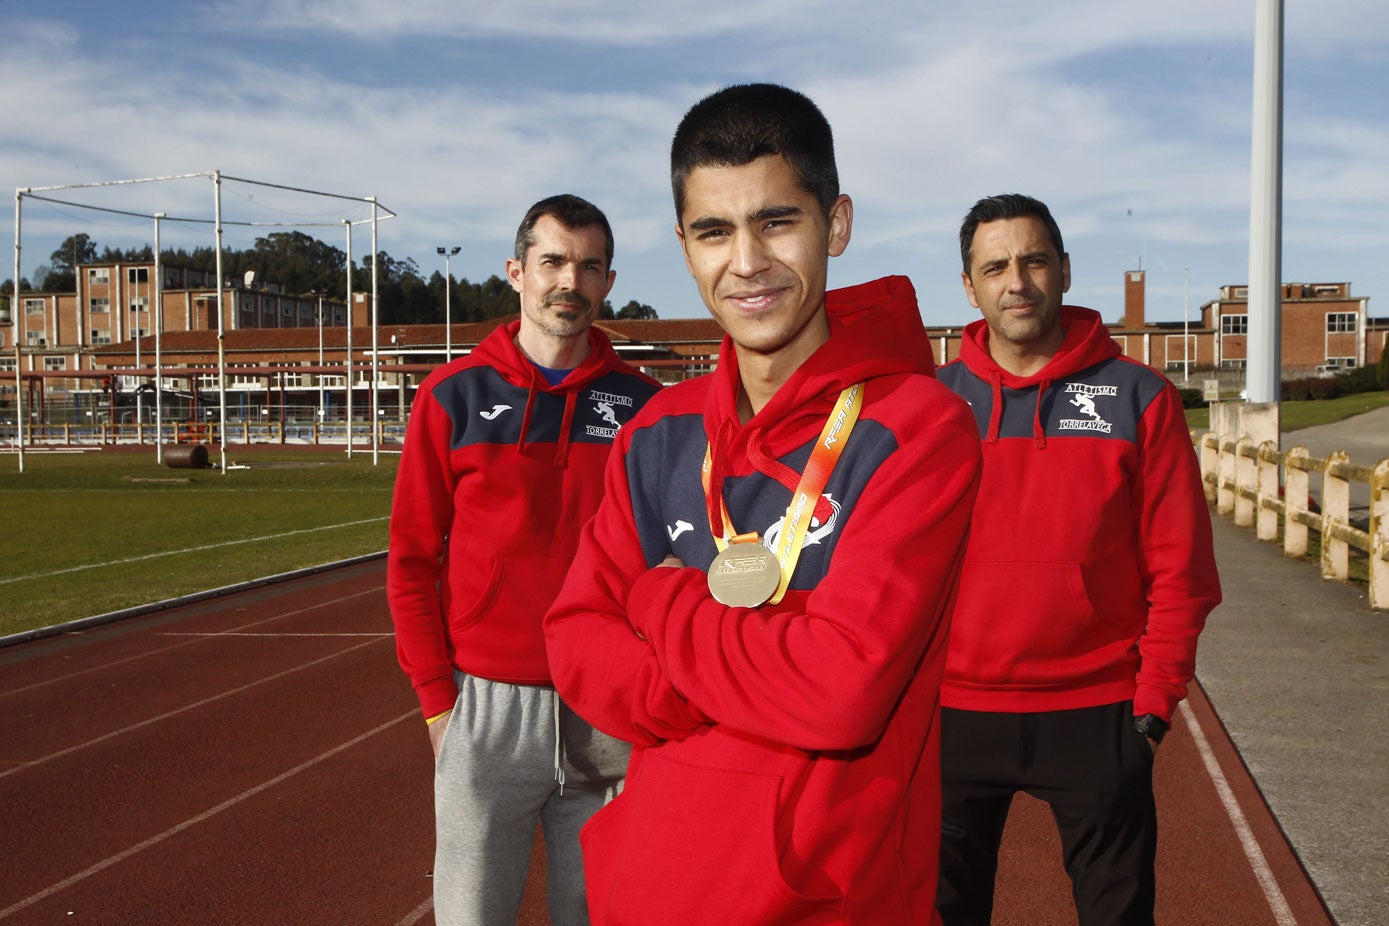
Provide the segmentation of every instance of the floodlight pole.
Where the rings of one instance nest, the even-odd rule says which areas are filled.
[[[221,472],[225,475],[227,471],[226,452],[226,392],[224,298],[223,259],[223,233],[221,209],[221,171],[213,171],[212,176],[214,183],[215,201],[214,205],[215,223],[216,255],[215,268],[217,276],[217,298],[216,302],[219,403],[219,436],[221,464]]]
[[[375,196],[366,198],[372,207],[371,230],[372,234],[371,321],[372,326],[371,407],[372,459],[374,465],[378,464],[379,442],[379,402],[378,303],[379,255],[378,236],[378,215]]]
[[[347,325],[346,340],[345,377],[346,391],[345,398],[347,457],[351,459],[353,451],[352,421],[353,417],[353,285],[352,224],[350,220],[343,220],[346,231],[346,275]]]
[[[1281,303],[1282,92],[1283,0],[1256,0],[1254,47],[1252,151],[1246,388],[1250,403],[1279,403]]]
[[[452,246],[450,250],[445,247],[436,247],[437,254],[445,256],[446,266],[446,284],[445,288],[446,300],[446,363],[451,362],[451,294],[452,284],[450,264],[451,257],[456,255],[461,251],[461,246]]]
[[[15,206],[14,286],[10,301],[12,339],[15,361],[16,402],[15,407],[16,439],[18,472],[24,473],[24,411],[22,381],[22,359],[19,334],[21,313],[20,306],[21,252],[21,215],[22,191],[17,188]]]

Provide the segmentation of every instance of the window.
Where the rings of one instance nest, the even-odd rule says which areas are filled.
[[[288,318],[293,317],[294,311],[294,305],[290,299],[281,299],[281,312],[282,316]]]
[[[25,313],[27,315],[42,315],[45,308],[44,300],[40,299],[29,299],[27,298],[23,300]]]
[[[101,329],[92,329],[90,333],[90,343],[93,345],[108,345],[112,343],[109,330]]]
[[[31,346],[41,346],[46,344],[46,339],[42,330],[30,330],[26,332],[26,343]]]
[[[44,358],[44,366],[46,370],[66,370],[66,357],[60,357],[49,356]]]
[[[1327,313],[1327,332],[1353,332],[1357,330],[1357,314],[1352,312]]]
[[[109,285],[110,280],[108,268],[90,268],[88,272],[89,283],[93,285]]]
[[[10,356],[11,357],[0,357],[0,372],[5,372],[14,373],[16,361],[14,357]]]
[[[149,305],[149,300],[148,296],[143,296],[131,300],[129,306],[129,310],[136,313],[147,312]]]
[[[127,269],[127,276],[128,282],[133,283],[147,284],[149,279],[149,267],[132,267]]]
[[[110,299],[107,297],[94,297],[89,299],[89,310],[91,314],[109,314],[110,308]]]
[[[149,328],[135,328],[131,333],[131,338],[144,338],[149,336],[150,332]]]
[[[1248,331],[1248,318],[1247,314],[1232,314],[1221,316],[1221,335],[1246,335]]]
[[[1246,359],[1222,359],[1220,366],[1223,369],[1234,369],[1239,370],[1246,369],[1247,363]]]

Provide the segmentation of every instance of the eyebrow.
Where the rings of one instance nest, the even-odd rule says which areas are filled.
[[[548,259],[554,259],[562,261],[569,261],[568,255],[556,252],[544,252],[536,256],[541,260]],[[599,256],[591,256],[577,258],[577,263],[596,263],[606,265],[606,258]]]
[[[802,215],[806,212],[802,207],[794,205],[765,206],[754,211],[747,217],[749,222],[755,222]],[[735,224],[730,220],[714,216],[707,216],[691,221],[688,227],[696,231],[728,226]]]

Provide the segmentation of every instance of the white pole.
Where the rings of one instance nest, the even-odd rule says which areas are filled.
[[[1253,104],[1247,362],[1246,388],[1250,403],[1275,403],[1279,401],[1281,317],[1281,228],[1282,68],[1283,22],[1282,0],[1257,0],[1254,43],[1254,97]]]
[[[378,216],[375,197],[367,197],[367,201],[372,204],[372,218],[371,222],[372,240],[371,314],[372,336],[371,387],[371,414],[372,456],[373,466],[378,463],[379,425],[378,366],[379,362],[378,349],[378,281],[379,277]]]
[[[317,293],[318,305],[316,318],[318,326],[318,357],[319,371],[317,375],[319,388],[318,417],[321,428],[325,418],[324,407],[323,365],[324,360],[323,325],[324,321],[323,310],[323,293]]]
[[[217,321],[218,381],[219,403],[219,434],[221,465],[221,472],[225,475],[227,471],[226,432],[226,392],[224,303],[223,256],[223,233],[221,211],[221,178],[220,171],[214,171],[212,175],[214,183],[215,201],[216,279],[217,293],[216,307]]]
[[[153,266],[154,280],[152,289],[155,303],[153,311],[153,318],[155,329],[156,432],[157,463],[163,463],[162,449],[163,445],[162,423],[162,338],[163,318],[160,228],[165,212],[155,213],[154,236],[154,261]]]
[[[352,225],[350,220],[344,220],[346,231],[346,272],[347,324],[346,341],[345,378],[346,388],[345,402],[347,443],[346,452],[349,460],[352,456],[353,448],[352,426],[353,422],[353,265],[352,256]]]
[[[1189,322],[1189,267],[1184,270],[1184,288],[1183,349],[1183,367],[1184,371],[1183,382],[1184,386],[1189,384],[1189,371],[1190,365],[1189,361],[1190,349]]]
[[[15,206],[15,230],[13,292],[10,300],[12,337],[15,362],[15,410],[16,440],[18,471],[24,473],[24,436],[25,414],[23,399],[22,360],[20,345],[20,324],[22,307],[20,297],[21,263],[21,212],[22,192],[17,188]],[[74,261],[74,276],[78,272]]]

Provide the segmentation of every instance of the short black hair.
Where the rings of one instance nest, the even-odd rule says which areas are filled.
[[[972,244],[978,225],[998,220],[1027,217],[1035,217],[1043,223],[1059,257],[1064,257],[1066,253],[1059,227],[1046,205],[1041,201],[1026,195],[1013,193],[995,195],[981,199],[973,205],[966,215],[960,229],[960,245],[963,269],[966,274],[970,273]]]
[[[686,181],[695,168],[706,166],[742,166],[768,155],[782,155],[790,165],[801,188],[815,197],[827,217],[840,193],[831,127],[817,106],[803,94],[780,85],[757,83],[731,86],[706,96],[689,110],[677,128],[671,145],[671,182],[678,221],[684,211]]]
[[[614,252],[614,237],[609,223],[603,212],[593,204],[573,194],[558,194],[541,200],[530,207],[519,226],[515,241],[515,258],[524,265],[527,253],[535,242],[534,228],[540,218],[547,215],[552,216],[566,228],[574,230],[595,226],[601,227],[605,238],[607,269],[611,269]]]

